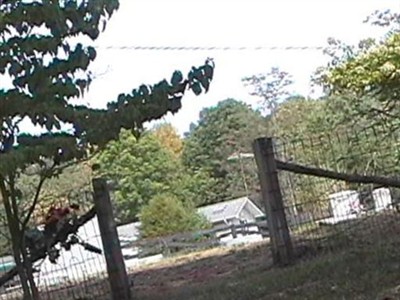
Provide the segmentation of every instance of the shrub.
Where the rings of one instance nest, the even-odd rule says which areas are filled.
[[[206,219],[197,213],[195,207],[190,204],[185,204],[176,197],[176,196],[168,194],[161,194],[151,199],[147,205],[143,207],[140,214],[141,228],[141,235],[144,237],[154,237],[163,236],[176,233],[199,230],[208,227],[209,225]]]

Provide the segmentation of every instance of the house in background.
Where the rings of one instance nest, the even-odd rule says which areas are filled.
[[[236,199],[218,203],[198,208],[197,212],[202,215],[215,227],[230,225],[237,225],[245,223],[253,223],[260,219],[265,218],[265,214],[247,197],[244,197]],[[238,233],[236,237],[231,234],[220,239],[222,244],[230,245],[240,243],[245,243],[262,240],[262,234],[244,234]],[[258,231],[258,226],[254,226],[247,229],[251,231]],[[226,233],[222,231],[219,235],[223,235]]]
[[[236,199],[227,201],[209,205],[198,208],[198,213],[199,213],[206,217],[209,222],[214,226],[223,225],[238,224],[242,221],[249,222],[254,222],[265,215],[248,197],[243,197]]]

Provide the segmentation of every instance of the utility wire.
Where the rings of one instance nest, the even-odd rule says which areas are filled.
[[[212,46],[208,47],[200,46],[136,46],[96,46],[97,49],[114,50],[129,50],[160,51],[294,51],[292,50],[299,51],[320,51],[325,49],[327,47],[319,46],[267,46],[245,47],[224,47]]]

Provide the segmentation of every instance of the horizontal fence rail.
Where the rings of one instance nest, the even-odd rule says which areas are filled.
[[[231,236],[234,240],[239,235],[243,236],[252,235],[260,235],[263,237],[270,237],[266,220],[241,224],[236,224],[215,226],[214,228],[192,232],[180,233],[162,237],[140,239],[123,245],[122,248],[138,248],[139,250],[136,254],[131,256],[132,258],[137,257],[139,258],[148,256],[154,254],[164,253],[177,252],[188,250],[196,250],[219,246],[221,245],[221,239]]]
[[[258,139],[258,149],[254,147],[254,154],[257,164],[261,187],[266,186],[267,190],[262,196],[265,207],[271,239],[271,248],[275,263],[280,265],[283,256],[286,262],[294,261],[307,254],[315,254],[327,251],[344,250],[366,244],[370,247],[380,247],[400,240],[397,233],[400,229],[400,166],[400,136],[396,133],[385,134],[386,128],[374,128],[358,131],[351,129],[339,134],[335,132],[301,138],[297,135],[294,139],[262,138]],[[276,168],[278,181],[275,185],[275,190],[271,190],[266,176],[268,168]],[[282,237],[282,232],[289,235],[289,239]],[[278,188],[282,197],[276,197]],[[268,173],[270,178],[276,175]],[[272,144],[273,149],[267,147]]]

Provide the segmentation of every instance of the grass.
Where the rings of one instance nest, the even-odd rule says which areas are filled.
[[[136,270],[131,275],[134,281],[133,291],[136,299],[147,300],[167,299],[176,300],[214,300],[236,299],[241,300],[282,299],[356,299],[400,299],[400,236],[400,214],[385,214],[379,216],[369,217],[331,228],[323,228],[325,240],[300,242],[304,236],[294,240],[297,249],[302,249],[295,264],[289,267],[279,269],[273,267],[269,247],[267,242],[245,247],[211,249],[206,251],[171,258],[159,263]],[[97,296],[82,299],[104,299]],[[53,295],[52,299],[59,299]],[[103,298],[110,299],[109,295]]]
[[[152,280],[152,285],[143,281],[142,286],[137,286],[135,290],[138,299],[146,300],[165,299],[191,299],[195,300],[230,299],[335,299],[375,299],[400,282],[400,255],[396,247],[383,245],[374,249],[361,249],[324,255],[308,261],[304,261],[294,266],[283,269],[273,269],[264,267],[261,262],[248,267],[238,263],[239,267],[223,271],[219,274],[206,269],[204,261],[197,261],[192,270],[199,276],[185,276],[184,270],[180,269],[180,279],[173,273],[178,270],[169,270],[170,276],[165,273],[153,273],[158,276]],[[213,266],[216,268],[221,266],[226,257],[221,259]],[[240,251],[232,255],[239,256],[244,254]],[[255,248],[253,254],[259,254]]]

